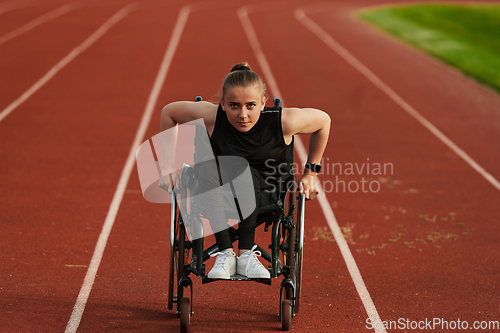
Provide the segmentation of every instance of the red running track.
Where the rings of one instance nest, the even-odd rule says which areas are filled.
[[[361,63],[498,180],[500,176],[499,160],[500,130],[499,96],[446,66],[353,18],[353,10],[380,3],[335,1],[315,6],[303,1],[261,3],[248,14],[286,106],[310,106],[325,110],[332,117],[332,133],[323,164],[330,166],[321,177],[330,204],[381,321],[441,319],[448,321],[500,321],[498,282],[499,191],[456,154],[299,21],[294,14],[299,8]],[[0,332],[65,331],[70,319],[123,169],[181,9],[177,2],[143,1],[0,121],[0,246],[2,250],[0,281]],[[167,261],[169,253],[169,206],[147,203],[142,197],[135,168],[128,182],[77,331],[82,332],[177,332],[179,320],[166,309]],[[197,94],[215,102],[224,74],[232,64],[247,59],[258,73],[266,75],[246,35],[236,11],[249,1],[208,1],[192,6],[143,140],[158,133],[161,106],[175,100],[192,100]],[[302,310],[292,321],[292,329],[299,332],[366,331],[368,313],[317,200],[307,204]],[[1,88],[0,111],[5,109],[130,1],[77,2],[70,11],[0,45]],[[224,282],[204,285],[195,277],[191,332],[261,332],[278,330],[279,280],[271,286]],[[14,1],[0,1],[0,37],[61,6],[66,2]],[[339,181],[361,184],[362,180],[382,185],[377,193],[334,189]],[[369,162],[372,169],[345,175],[348,163],[360,165]],[[375,163],[393,165],[384,175],[373,175]],[[331,172],[335,162],[343,166],[343,174]],[[268,235],[259,232],[258,243],[268,243]],[[405,329],[387,331],[430,331]]]

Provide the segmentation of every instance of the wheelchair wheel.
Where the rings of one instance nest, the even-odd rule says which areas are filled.
[[[172,310],[173,308],[174,299],[176,296],[174,293],[174,287],[176,279],[175,280],[177,268],[176,270],[175,250],[171,249],[170,259],[169,264],[168,288],[168,310]]]
[[[180,302],[180,332],[188,332],[189,327],[190,323],[191,308],[190,305],[190,299],[186,297],[183,297]]]
[[[177,315],[180,316],[182,312],[182,306],[181,301],[184,295],[184,286],[179,283],[184,276],[189,274],[185,272],[186,270],[185,263],[188,262],[188,258],[189,254],[188,249],[186,249],[186,242],[188,241],[184,225],[182,222],[182,217],[179,213],[178,220],[179,221],[178,228],[178,240],[177,238],[178,251],[173,253],[177,254],[175,257],[177,272],[177,298],[176,296],[177,304]]]
[[[186,274],[185,262],[187,262],[189,254],[189,249],[186,248],[186,243],[188,240],[184,227],[175,194],[173,190],[172,200],[171,225],[171,244],[169,281],[168,286],[169,290],[168,303],[168,309],[173,310],[173,303],[177,303],[177,315],[179,318],[181,311],[181,300],[184,294],[184,286],[179,285],[182,277]]]
[[[299,218],[298,217],[296,226],[297,232],[296,236],[295,259],[295,263],[294,267],[293,280],[295,286],[294,293],[295,291],[294,300],[294,312],[298,314],[300,307],[301,285],[302,275],[303,253],[304,227],[305,209],[305,196],[301,195],[299,204],[297,208],[299,210],[298,214]]]
[[[178,240],[178,209],[175,193],[172,193],[171,214],[170,246],[169,270],[168,281],[168,309],[171,310],[173,309],[174,298],[177,296],[173,293],[177,291],[175,287],[178,285],[177,272],[177,255],[176,251]]]
[[[288,331],[291,329],[292,311],[292,306],[290,300],[286,299],[284,301],[283,299],[281,306],[282,306],[281,311],[281,322],[282,330],[284,331]]]
[[[285,206],[287,208],[285,221],[282,225],[281,234],[282,239],[280,240],[283,242],[281,246],[284,271],[284,280],[282,283],[280,295],[281,307],[280,309],[281,323],[282,330],[287,331],[291,329],[291,321],[294,315],[295,293],[295,283],[296,259],[297,223],[297,186],[295,181],[289,186]]]
[[[286,205],[288,208],[287,217],[289,217],[288,223],[282,223],[282,238],[283,243],[282,247],[283,251],[282,258],[284,267],[288,267],[285,274],[285,278],[292,278],[295,268],[295,244],[296,240],[297,210],[296,208],[297,204],[297,186],[295,180],[288,190],[287,201]]]

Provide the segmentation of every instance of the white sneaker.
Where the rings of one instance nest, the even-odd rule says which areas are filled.
[[[230,279],[230,276],[236,274],[236,262],[235,258],[236,256],[233,250],[228,249],[223,251],[212,254],[211,257],[216,256],[216,260],[214,265],[210,272],[208,273],[207,277],[213,279]]]
[[[257,257],[261,256],[261,252],[253,250],[258,247],[255,244],[250,251],[245,251],[242,255],[237,257],[237,273],[245,276],[248,278],[270,278],[270,274],[268,270],[262,264]]]

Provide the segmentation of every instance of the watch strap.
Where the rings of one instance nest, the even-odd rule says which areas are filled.
[[[307,162],[306,161],[305,168],[309,169],[313,172],[318,173],[321,171],[321,164],[314,164]]]

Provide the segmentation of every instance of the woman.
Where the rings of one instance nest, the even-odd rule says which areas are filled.
[[[307,199],[313,199],[318,193],[316,176],[321,167],[320,162],[329,137],[330,119],[325,112],[315,109],[284,108],[280,110],[265,111],[265,85],[257,74],[253,72],[247,63],[234,65],[222,84],[222,97],[219,105],[208,102],[176,102],[168,104],[163,108],[161,118],[161,130],[164,131],[177,125],[203,118],[215,156],[243,156],[250,164],[258,208],[260,198],[259,193],[270,189],[283,175],[278,172],[282,165],[289,165],[291,161],[294,134],[310,134],[308,158],[304,172],[298,183],[300,193],[304,194]],[[257,208],[254,213],[239,223],[238,232],[239,239],[238,256],[234,253],[228,230],[224,229],[214,233],[219,250],[214,267],[208,274],[209,278],[228,279],[236,273],[252,278],[269,278],[269,272],[258,260],[259,252],[254,250],[255,225],[257,217]],[[223,209],[209,209],[208,216],[212,229],[217,230],[221,223],[226,223]],[[216,177],[204,177],[204,187],[202,194],[220,184]],[[165,176],[160,179],[160,187],[166,189],[170,187],[172,178]],[[214,202],[203,203],[204,207],[221,207]],[[207,200],[219,200],[216,198],[208,198]]]

